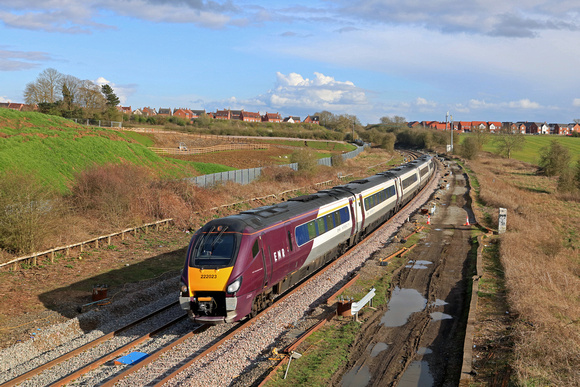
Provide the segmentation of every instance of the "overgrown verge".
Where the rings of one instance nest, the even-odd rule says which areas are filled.
[[[517,317],[513,323],[514,357],[505,359],[505,368],[513,368],[517,384],[534,386],[547,385],[580,385],[580,232],[577,220],[580,216],[580,204],[556,193],[557,179],[536,175],[536,167],[512,160],[504,160],[492,157],[482,157],[479,162],[469,162],[468,167],[478,176],[480,209],[485,226],[496,229],[499,207],[508,208],[507,232],[500,237],[498,250],[502,269],[496,275],[504,275],[508,304]],[[501,288],[497,288],[494,296],[501,295]]]

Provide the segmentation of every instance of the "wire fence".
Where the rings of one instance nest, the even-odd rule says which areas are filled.
[[[121,128],[122,126],[122,122],[113,121],[101,120],[85,119],[71,118],[70,120],[74,121],[75,123],[83,125],[92,126],[112,128]]]
[[[189,178],[186,180],[201,187],[208,187],[213,185],[230,181],[236,183],[244,185],[252,182],[260,177],[262,170],[261,166],[257,168],[254,168],[222,172],[200,176]],[[341,155],[344,161],[345,160],[353,158],[362,152],[369,145],[365,144],[364,146],[359,146],[354,150]],[[319,165],[332,166],[332,157],[328,157],[317,160]],[[288,167],[296,171],[298,170],[298,163],[288,164],[280,165],[280,167]]]

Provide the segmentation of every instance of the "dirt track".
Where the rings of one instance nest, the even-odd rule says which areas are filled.
[[[463,341],[465,329],[466,283],[465,277],[469,277],[468,257],[471,246],[469,226],[464,226],[467,214],[465,178],[456,165],[451,165],[452,175],[446,177],[450,186],[439,198],[436,212],[431,219],[431,230],[408,257],[409,263],[397,271],[393,278],[390,298],[388,306],[378,310],[363,326],[363,335],[357,340],[348,364],[344,371],[335,375],[332,384],[339,386],[389,386],[393,385],[416,386],[458,385],[461,370]]]

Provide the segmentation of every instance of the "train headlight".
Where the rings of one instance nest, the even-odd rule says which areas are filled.
[[[188,288],[186,284],[182,282],[181,283],[180,289],[182,293],[188,293]]]
[[[226,290],[228,294],[232,294],[237,292],[240,289],[242,281],[242,277],[237,278],[235,281],[228,285]]]

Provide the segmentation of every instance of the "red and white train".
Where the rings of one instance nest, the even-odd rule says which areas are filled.
[[[278,204],[248,210],[241,213],[210,221],[193,235],[189,246],[181,279],[180,304],[193,321],[210,323],[233,322],[256,314],[271,303],[274,298],[304,278],[340,255],[392,216],[423,188],[434,172],[435,164],[431,156],[426,155],[398,167],[361,180],[354,181],[309,195],[297,197]]]

